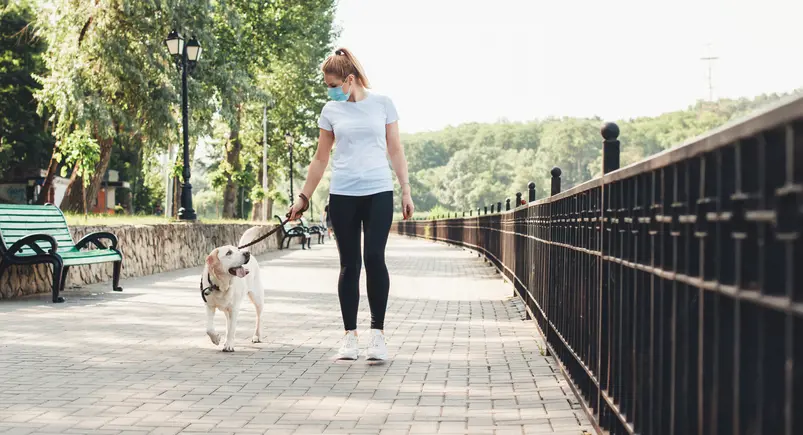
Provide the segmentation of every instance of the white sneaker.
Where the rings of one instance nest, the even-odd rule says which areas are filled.
[[[358,345],[358,339],[355,331],[347,331],[342,340],[340,348],[335,359],[352,360],[356,360],[359,354]]]
[[[388,359],[388,354],[384,336],[381,330],[376,329],[372,329],[370,333],[371,337],[369,344],[365,351],[365,356],[367,360],[376,361],[382,361]]]

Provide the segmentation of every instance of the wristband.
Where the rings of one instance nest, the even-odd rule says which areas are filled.
[[[301,198],[304,204],[303,209],[302,208],[301,212],[304,212],[308,210],[309,206],[309,200],[307,196],[303,193],[299,193],[299,198]]]

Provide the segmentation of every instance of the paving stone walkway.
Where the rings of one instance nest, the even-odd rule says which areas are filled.
[[[222,353],[205,335],[205,312],[198,290],[200,268],[123,281],[124,293],[109,292],[107,284],[65,291],[68,301],[62,305],[49,304],[46,297],[0,302],[0,434],[54,433],[73,434],[165,434],[188,433],[241,434],[551,434],[580,435],[593,430],[553,360],[540,354],[544,344],[533,323],[523,320],[523,307],[492,268],[467,251],[438,244],[392,236],[387,254],[392,286],[386,325],[391,362],[380,364],[331,360],[343,332],[335,285],[339,269],[334,241],[305,252],[296,248],[259,257],[266,286],[265,343],[251,344],[254,310],[249,303],[240,317],[235,353]],[[369,316],[363,278],[359,328],[368,328]],[[222,314],[217,317],[218,330],[226,330]]]

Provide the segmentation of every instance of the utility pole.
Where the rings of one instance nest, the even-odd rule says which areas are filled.
[[[708,89],[708,100],[713,102],[714,96],[714,90],[712,68],[713,70],[713,62],[720,58],[711,53],[711,44],[707,44],[708,49],[708,53],[704,56],[699,59],[708,63],[707,68],[708,73],[707,77]]]

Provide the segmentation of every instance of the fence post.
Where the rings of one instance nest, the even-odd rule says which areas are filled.
[[[466,213],[464,210],[462,213],[462,217],[464,218],[466,214]]]
[[[508,198],[506,200],[506,211],[509,211],[511,208],[511,200],[512,199]]]
[[[551,184],[551,195],[555,195],[561,192],[561,188],[561,177],[560,179],[562,173],[561,169],[557,167],[553,167],[551,171],[551,177],[552,175]]]
[[[490,211],[492,215],[494,212],[495,204],[492,203],[491,206],[491,208]]]
[[[473,209],[471,210],[469,210],[469,216],[472,217],[473,215]]]
[[[602,126],[601,134],[604,139],[603,144],[603,173],[606,174],[609,172],[619,169],[620,165],[620,142],[618,139],[620,132],[619,127],[614,123],[610,122]]]
[[[536,199],[536,194],[535,187],[536,187],[535,183],[531,181],[528,185],[529,197],[529,202],[534,202]]]
[[[482,215],[481,214],[481,208],[478,207],[477,212],[478,210],[478,216]]]
[[[516,208],[520,207],[522,204],[522,194],[521,192],[517,192],[516,195]]]
[[[497,202],[497,212],[501,213],[502,209],[502,202]]]
[[[488,213],[488,206],[484,206],[484,214],[487,215]]]

